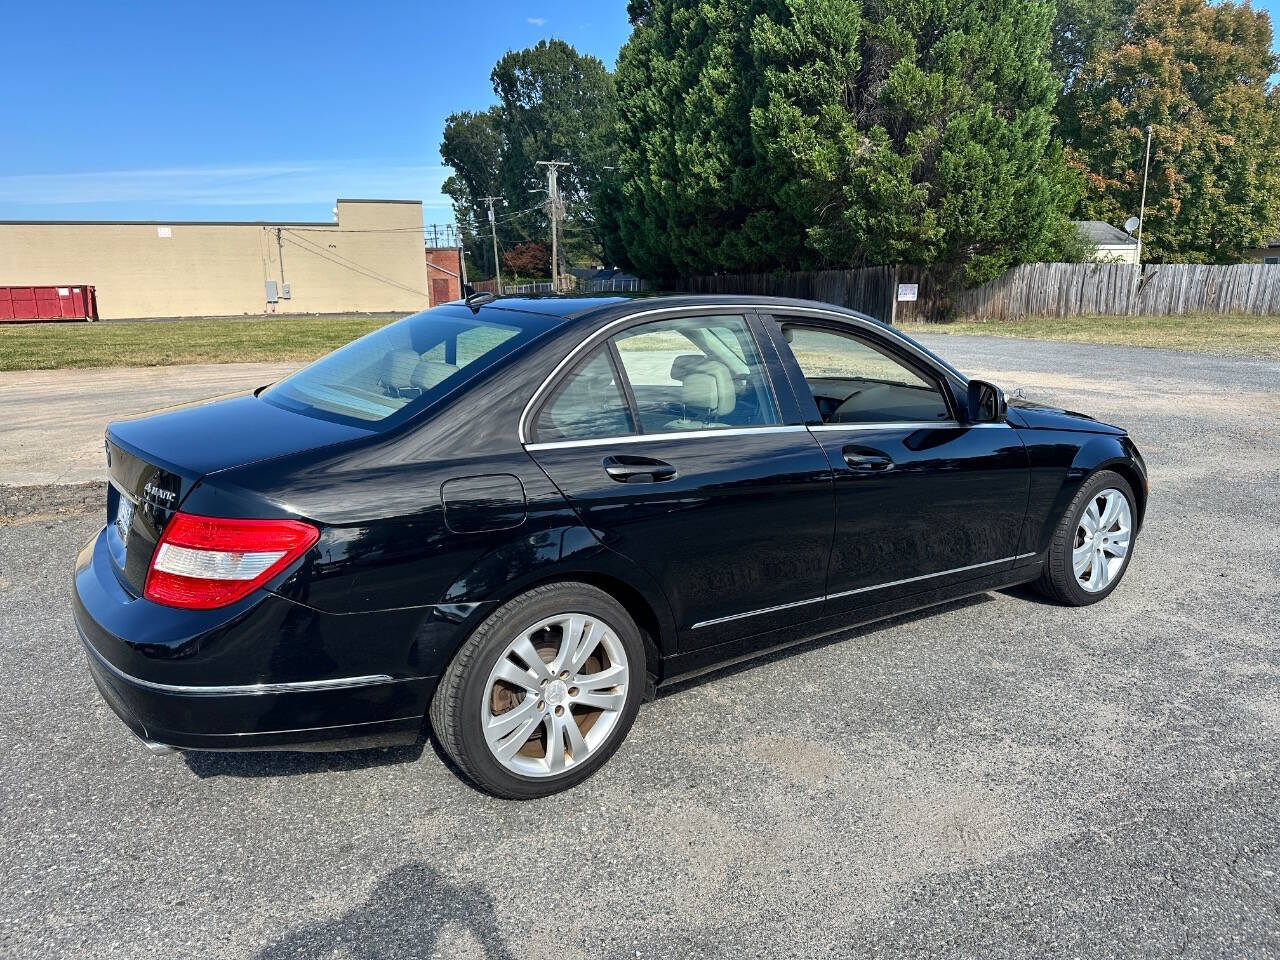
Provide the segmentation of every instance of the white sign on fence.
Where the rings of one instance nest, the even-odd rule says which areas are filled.
[[[918,291],[919,285],[914,283],[900,283],[897,287],[897,300],[900,302],[915,302],[918,298]]]

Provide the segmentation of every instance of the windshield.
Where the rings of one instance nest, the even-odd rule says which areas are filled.
[[[333,352],[261,393],[262,399],[286,409],[334,421],[381,430],[403,421],[526,343],[537,332],[508,321],[498,322],[452,308],[438,308],[394,322]]]

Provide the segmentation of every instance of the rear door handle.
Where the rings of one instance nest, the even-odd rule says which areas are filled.
[[[605,470],[611,478],[619,482],[659,482],[674,479],[677,475],[676,467],[664,461],[652,458],[624,455],[604,457],[603,463]]]
[[[842,451],[843,458],[852,472],[859,473],[882,473],[893,469],[894,463],[891,457],[881,451],[871,448],[856,446],[845,446]]]

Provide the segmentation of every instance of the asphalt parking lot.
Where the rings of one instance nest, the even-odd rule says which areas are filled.
[[[491,958],[1280,956],[1280,363],[1159,351],[982,338],[932,337],[928,342],[964,370],[1128,426],[1151,466],[1152,501],[1127,579],[1105,603],[1083,610],[1060,609],[1022,591],[995,593],[698,680],[645,706],[628,741],[599,775],[571,793],[520,805],[494,800],[457,781],[427,742],[421,748],[348,754],[148,755],[97,696],[84,665],[67,601],[71,557],[102,522],[95,491],[47,486],[8,495],[0,535],[0,955],[18,957],[486,957]]]

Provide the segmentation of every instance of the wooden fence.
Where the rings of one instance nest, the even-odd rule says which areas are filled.
[[[885,266],[839,271],[704,276],[692,278],[687,285],[692,293],[753,294],[795,297],[847,306],[883,320],[937,322],[953,319],[1013,319],[1032,316],[1219,314],[1280,315],[1280,266],[1259,264],[1221,265],[1164,264],[1156,265],[1038,263],[1019,266],[983,286],[966,290],[946,289],[931,271],[922,268]],[[918,300],[892,304],[897,284],[918,284]]]

